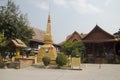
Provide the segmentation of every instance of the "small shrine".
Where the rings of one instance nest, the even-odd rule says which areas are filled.
[[[16,54],[15,58],[20,58],[21,57],[20,53],[20,49],[23,49],[27,47],[27,45],[19,39],[14,39],[10,41],[8,45],[8,46],[12,46],[10,47],[16,49]]]
[[[41,46],[41,47],[38,52],[37,58],[37,62],[41,62],[43,57],[46,56],[51,58],[51,60],[55,60],[57,56],[57,52],[56,49],[53,45],[53,38],[51,32],[51,23],[50,14],[49,12],[47,26],[46,31],[44,37],[44,42],[45,44]]]

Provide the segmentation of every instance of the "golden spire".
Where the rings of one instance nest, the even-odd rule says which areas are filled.
[[[51,22],[50,15],[50,11],[48,15],[48,20],[46,32],[47,33],[51,34]]]
[[[48,19],[46,31],[44,39],[44,42],[47,44],[52,44],[53,42],[52,36],[51,33],[51,22],[50,13],[49,11],[48,18]]]

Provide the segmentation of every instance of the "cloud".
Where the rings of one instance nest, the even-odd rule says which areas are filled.
[[[54,4],[65,7],[66,8],[68,8],[68,4],[67,4],[66,0],[53,0]]]
[[[109,6],[109,4],[113,1],[111,0],[106,0],[105,5],[105,6]]]
[[[39,3],[37,3],[36,6],[37,7],[44,10],[49,10],[49,7],[47,3],[43,2]]]
[[[36,1],[32,0],[34,1],[30,1],[30,5],[31,4],[34,6],[43,10],[47,10],[45,11],[49,10],[49,4],[47,2],[43,1],[38,1],[34,0]]]
[[[91,14],[96,13],[94,14],[99,13],[103,12],[104,11],[100,8],[98,8],[98,6],[91,4],[93,3],[88,2],[88,0],[53,0],[51,1],[55,4],[54,5],[60,6],[66,8],[70,8],[75,10],[81,14]],[[47,1],[47,2],[43,0],[44,1],[32,1],[32,5],[33,3],[35,7],[36,5],[36,7],[41,9],[44,10],[48,10],[49,8],[49,1]],[[108,5],[111,1],[112,0],[106,0],[105,5]]]
[[[70,3],[73,8],[77,11],[82,14],[91,13],[101,13],[103,11],[101,9],[96,6],[92,4],[87,2],[87,0],[73,0],[75,1],[71,1]]]

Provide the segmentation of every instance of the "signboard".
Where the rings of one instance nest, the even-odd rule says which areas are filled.
[[[80,69],[81,59],[79,58],[72,58],[71,63],[71,68],[74,69]]]

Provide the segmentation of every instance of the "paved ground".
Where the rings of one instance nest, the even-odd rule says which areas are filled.
[[[34,66],[22,69],[0,69],[0,80],[120,80],[120,65],[107,64],[103,64],[101,65],[101,69],[100,69],[98,64],[83,64],[81,68],[83,69],[81,70],[77,70],[61,69],[45,69],[38,67],[34,67]]]

